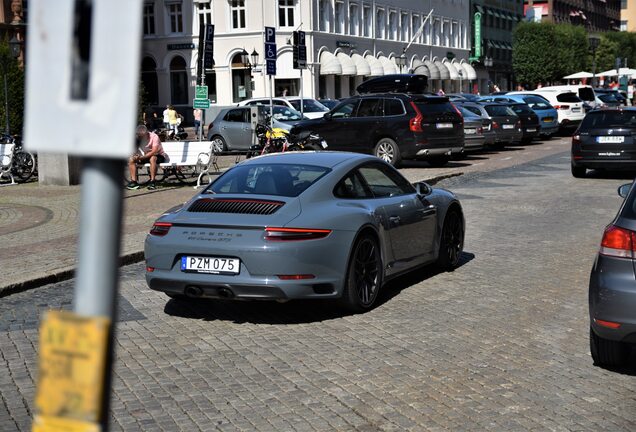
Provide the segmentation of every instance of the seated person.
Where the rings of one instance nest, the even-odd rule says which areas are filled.
[[[130,157],[128,164],[131,181],[126,185],[127,189],[139,189],[139,185],[137,182],[137,164],[141,164],[150,163],[150,182],[147,189],[152,190],[156,189],[155,179],[157,172],[158,164],[166,162],[168,158],[164,151],[158,135],[153,132],[148,131],[147,127],[143,125],[139,125],[136,130],[136,136],[139,146],[143,153],[137,152]]]

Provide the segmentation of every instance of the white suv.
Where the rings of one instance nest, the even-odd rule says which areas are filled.
[[[540,96],[546,99],[557,111],[559,125],[561,129],[576,127],[582,121],[585,116],[584,102],[573,91],[547,87],[549,88],[539,88],[535,90],[518,92],[510,92],[507,94],[527,94]]]
[[[304,116],[311,119],[322,118],[329,109],[316,100],[311,98],[302,98],[303,106],[303,112]],[[301,112],[301,98],[297,96],[290,97],[276,97],[272,98],[273,105],[280,105],[290,107],[297,111]],[[265,97],[263,98],[256,98],[244,100],[238,103],[238,106],[264,105],[266,106],[270,104],[270,99]]]

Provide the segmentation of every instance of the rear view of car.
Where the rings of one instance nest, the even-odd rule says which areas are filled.
[[[596,110],[589,112],[572,138],[571,155],[571,172],[574,177],[584,177],[588,169],[636,169],[636,140],[634,134],[636,130],[636,108],[625,108],[621,109],[610,109]]]
[[[522,133],[522,137],[521,141],[524,143],[528,143],[539,134],[540,126],[538,117],[530,107],[525,103],[513,103],[509,105],[519,118]]]
[[[552,135],[557,133],[559,129],[558,114],[557,110],[551,105],[548,100],[541,96],[532,94],[527,94],[524,92],[512,92],[505,95],[509,99],[526,103],[534,112],[538,116],[540,125],[539,135],[543,137],[549,137]]]
[[[521,123],[518,117],[515,113],[509,106],[498,103],[489,103],[484,104],[484,108],[492,121],[492,128],[495,132],[496,140],[496,145],[503,145],[521,141],[523,134],[521,127]]]
[[[557,111],[560,129],[569,129],[576,128],[578,126],[585,116],[585,111],[583,107],[584,103],[574,92],[565,90],[544,90],[543,88],[533,91],[542,96],[546,97]]]
[[[599,250],[590,275],[589,292],[590,336],[590,350],[595,364],[613,367],[625,365],[629,357],[630,350],[636,341],[636,275],[635,271],[636,259],[636,190],[629,184],[619,187],[619,194],[626,198],[614,221],[605,229]]]

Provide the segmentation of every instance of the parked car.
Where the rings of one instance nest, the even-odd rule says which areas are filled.
[[[308,120],[300,122],[291,129],[292,135],[307,132],[318,135],[328,144],[328,150],[339,150],[373,154],[398,167],[403,159],[424,159],[434,166],[443,166],[454,156],[464,152],[463,120],[460,113],[445,97],[400,93],[381,93],[355,96],[343,101],[321,119]]]
[[[612,108],[592,111],[588,113],[578,129],[572,137],[571,154],[571,172],[574,177],[585,177],[587,169],[610,169],[614,170],[621,169],[636,170],[636,107],[626,107],[618,109]]]
[[[521,143],[528,143],[538,136],[540,131],[540,125],[539,118],[535,112],[525,103],[510,103],[506,104],[518,115],[521,125],[522,134]]]
[[[568,85],[546,86],[534,91],[569,91],[573,92],[585,103],[586,103],[593,108],[597,108],[603,103],[598,99],[594,90],[590,85],[585,85],[581,84],[579,85]]]
[[[523,134],[521,128],[521,124],[518,117],[510,107],[496,102],[482,102],[478,103],[472,102],[460,103],[466,109],[491,121],[491,129],[494,133],[494,141],[492,146],[499,147],[521,141]]]
[[[619,195],[625,199],[613,221],[605,228],[598,253],[591,271],[589,286],[590,352],[595,364],[603,366],[618,367],[626,365],[631,349],[636,341],[636,254],[636,188],[630,183],[617,188]]]
[[[463,107],[458,107],[464,119],[464,146],[466,152],[471,151],[475,151],[483,149],[486,141],[486,138],[484,134],[484,129],[482,117],[472,112],[467,110]]]
[[[465,102],[459,101],[454,103],[458,108],[463,116],[465,112],[473,115],[481,117],[482,127],[482,133],[484,136],[484,147],[494,146],[497,141],[496,133],[492,127],[492,121],[487,114],[481,105],[475,106],[471,105],[465,106]]]
[[[615,107],[619,107],[623,105],[617,97],[618,93],[614,94],[615,93],[601,93],[596,96],[602,103],[602,105],[596,107],[598,108]]]
[[[532,94],[527,94],[523,92],[510,92],[505,95],[488,97],[486,100],[514,103],[526,103],[534,112],[538,117],[540,125],[539,136],[548,137],[558,132],[559,128],[557,110],[552,107],[548,101],[543,97]]]
[[[451,270],[458,266],[464,243],[465,222],[460,202],[450,191],[430,187],[425,183],[411,184],[392,166],[372,156],[338,152],[287,152],[261,156],[246,160],[226,171],[210,185],[187,202],[164,213],[154,224],[145,242],[146,280],[150,288],[174,297],[250,300],[337,299],[350,310],[358,312],[372,308],[383,285],[393,278],[426,264],[434,264],[442,270]]]
[[[599,97],[604,94],[610,94],[624,106],[628,106],[628,99],[626,93],[623,92],[617,89],[603,88],[594,88],[595,93]]]
[[[302,98],[303,110],[303,115],[310,119],[317,118],[321,118],[329,109],[316,100],[311,98]],[[301,98],[297,96],[290,96],[288,97],[278,97],[272,98],[273,105],[286,106],[300,112],[301,110]],[[254,98],[241,101],[238,106],[266,105],[270,105],[270,98]]]
[[[575,93],[569,90],[563,90],[544,87],[533,91],[518,92],[518,94],[538,95],[545,98],[557,111],[559,125],[560,131],[572,131],[576,129],[585,116],[584,103]]]
[[[477,95],[469,93],[451,93],[446,95],[451,101],[458,100],[463,100],[467,101],[476,102],[480,97],[481,96]]]
[[[214,143],[217,151],[245,151],[249,150],[255,139],[252,129],[252,124],[250,118],[251,111],[249,106],[222,109],[208,127],[208,139]],[[296,123],[304,119],[300,113],[293,109],[286,106],[277,105],[273,107],[273,127],[288,130]],[[258,123],[267,123],[269,118],[270,106],[259,106],[259,116]]]

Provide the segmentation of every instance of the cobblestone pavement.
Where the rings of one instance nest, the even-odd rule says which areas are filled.
[[[589,273],[602,231],[621,203],[615,188],[626,180],[597,175],[583,180],[570,177],[568,153],[561,153],[540,160],[488,173],[473,173],[440,182],[460,194],[469,227],[461,266],[455,272],[439,274],[428,268],[394,281],[383,292],[379,306],[368,313],[342,316],[328,303],[240,303],[175,301],[146,288],[140,263],[123,268],[112,411],[112,430],[325,431],[632,431],[636,429],[635,369],[612,371],[593,366],[588,349],[587,288]],[[38,317],[47,308],[70,308],[72,280],[9,296],[0,300],[0,430],[29,430],[34,393]]]
[[[0,280],[0,294],[26,286],[36,286],[70,277],[76,265],[77,235],[79,216],[80,187],[40,187],[35,181],[27,184],[0,188],[0,266],[3,270]],[[168,208],[191,197],[194,193],[193,189],[172,181],[155,191],[142,190],[125,192],[124,207],[125,211],[122,244],[122,255],[133,261],[141,253],[145,235],[155,219]],[[567,139],[554,139],[549,141],[522,147],[515,146],[501,151],[470,155],[462,161],[453,161],[445,168],[430,168],[426,162],[406,162],[402,172],[412,181],[428,180],[465,172],[490,170],[519,163],[568,148]],[[235,156],[220,157],[219,164],[221,171],[235,163]]]

